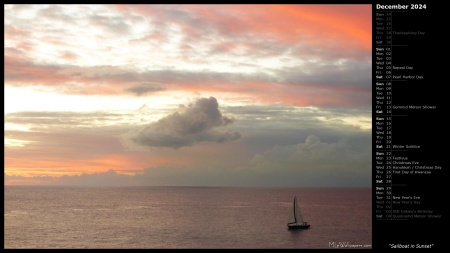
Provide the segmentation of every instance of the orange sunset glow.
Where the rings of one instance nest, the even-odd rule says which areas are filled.
[[[266,186],[371,186],[371,64],[371,11],[371,5],[211,5],[203,4],[181,5],[16,5],[6,4],[4,8],[4,20],[5,162],[4,167],[5,185],[161,185]],[[344,171],[337,177],[335,171]]]

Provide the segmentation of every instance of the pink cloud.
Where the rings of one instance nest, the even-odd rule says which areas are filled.
[[[365,98],[370,95],[370,67],[367,63],[371,57],[371,5],[305,5],[118,5],[104,6],[121,14],[112,19],[97,15],[87,15],[86,18],[98,26],[130,32],[129,25],[123,20],[144,20],[152,29],[136,38],[131,38],[124,47],[137,47],[144,43],[153,43],[156,48],[167,44],[173,34],[169,32],[172,24],[182,29],[175,34],[181,35],[180,45],[174,50],[176,54],[163,60],[163,64],[169,64],[173,67],[153,69],[132,68],[123,66],[97,65],[93,66],[61,65],[33,61],[27,55],[34,47],[26,30],[15,26],[5,26],[5,37],[18,43],[17,49],[8,51],[4,58],[5,72],[5,85],[20,86],[47,86],[60,93],[94,95],[151,95],[153,90],[145,85],[149,83],[161,84],[157,91],[166,92],[175,91],[219,93],[233,93],[252,97],[256,100],[267,101],[284,101],[297,105],[370,105]],[[258,59],[265,60],[269,57],[279,57],[284,54],[291,63],[297,59],[307,61],[301,67],[277,65],[269,67],[259,65]],[[74,48],[61,49],[59,59],[71,61],[82,58]],[[41,43],[64,46],[63,41],[51,34],[47,36],[44,31],[38,31],[43,33]],[[178,68],[179,59],[184,63],[205,65],[205,70],[189,70]],[[229,72],[208,68],[218,62],[232,66]],[[235,72],[242,66],[255,69],[247,73]],[[347,65],[339,66],[334,62],[342,59],[347,60]],[[149,54],[148,61],[153,63],[152,53],[144,52]],[[56,22],[63,17],[55,16],[52,21]],[[276,76],[267,74],[265,67]],[[24,36],[23,42],[19,42],[19,36]],[[314,58],[318,63],[308,62]],[[136,61],[130,57],[130,62]],[[226,59],[221,56],[231,57]]]

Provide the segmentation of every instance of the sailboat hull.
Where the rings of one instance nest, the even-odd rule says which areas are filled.
[[[297,229],[309,229],[310,227],[309,223],[308,225],[304,225],[298,224],[296,225],[288,225],[288,229],[294,229],[292,230]]]

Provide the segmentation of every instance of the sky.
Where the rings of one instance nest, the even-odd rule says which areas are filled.
[[[371,5],[243,5],[124,5],[23,5],[4,5],[4,181],[6,185],[135,186],[228,186],[251,187],[371,187],[372,100],[371,87]]]

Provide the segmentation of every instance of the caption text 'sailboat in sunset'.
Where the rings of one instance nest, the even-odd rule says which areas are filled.
[[[288,229],[307,229],[311,226],[304,221],[302,216],[300,212],[296,196],[295,195],[293,206],[291,210],[287,226],[288,226]]]

